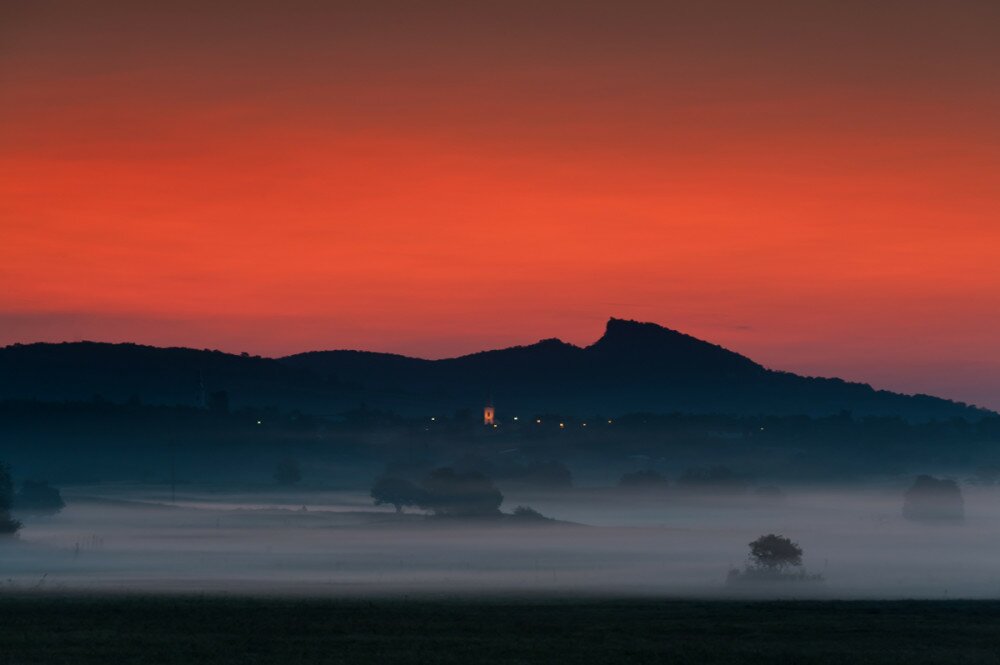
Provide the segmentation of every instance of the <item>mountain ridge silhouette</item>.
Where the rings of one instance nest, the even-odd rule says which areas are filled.
[[[899,394],[835,378],[810,377],[769,369],[736,352],[658,324],[610,318],[600,339],[582,348],[551,337],[535,343],[434,360],[396,354],[354,350],[311,351],[278,358],[266,358],[195,349],[92,342],[38,343],[0,348],[0,398],[31,398],[43,400],[85,400],[98,395],[117,402],[135,398],[149,403],[196,404],[204,392],[227,390],[234,405],[270,405],[328,415],[364,404],[409,415],[449,412],[459,408],[476,408],[492,396],[500,413],[559,413],[574,415],[669,412],[786,415],[826,415],[849,411],[857,415],[898,416],[912,421],[993,415],[991,411],[932,396]]]

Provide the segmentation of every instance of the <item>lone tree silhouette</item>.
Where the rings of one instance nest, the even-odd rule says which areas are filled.
[[[730,569],[727,578],[727,584],[762,584],[769,585],[774,583],[797,582],[819,583],[823,581],[823,576],[819,574],[810,575],[802,566],[803,549],[797,544],[784,536],[772,533],[760,537],[749,543],[750,553],[747,562],[742,571],[736,568]]]
[[[781,535],[769,534],[760,537],[749,544],[750,550],[750,558],[756,567],[772,572],[781,572],[787,568],[801,565],[803,550],[798,544],[793,542],[788,538]]]
[[[13,504],[14,492],[14,486],[7,466],[0,464],[0,535],[14,535],[22,526],[21,522],[11,517],[10,512]]]

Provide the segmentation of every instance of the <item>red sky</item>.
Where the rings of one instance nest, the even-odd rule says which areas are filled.
[[[0,18],[0,343],[89,339],[208,347],[273,355],[320,348],[362,348],[440,357],[556,336],[581,345],[597,339],[608,315],[654,321],[728,346],[775,368],[868,381],[879,387],[933,393],[999,408],[1000,396],[1000,4],[994,2],[380,2],[84,3],[4,2]]]

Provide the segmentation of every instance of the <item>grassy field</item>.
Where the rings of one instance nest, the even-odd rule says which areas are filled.
[[[3,665],[44,664],[199,663],[229,664],[272,663],[576,663],[619,662],[738,663],[1000,663],[1000,602],[971,601],[887,602],[752,602],[567,599],[553,600],[388,600],[339,600],[145,596],[69,596],[24,594],[0,596],[0,661]]]

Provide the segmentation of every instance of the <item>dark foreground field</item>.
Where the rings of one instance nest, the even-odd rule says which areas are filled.
[[[328,600],[165,597],[101,597],[24,595],[0,597],[0,663],[14,665],[29,663],[186,663],[469,663],[596,662],[761,663],[1000,663],[1000,602],[933,601],[929,602],[724,602],[568,599],[554,600]]]

